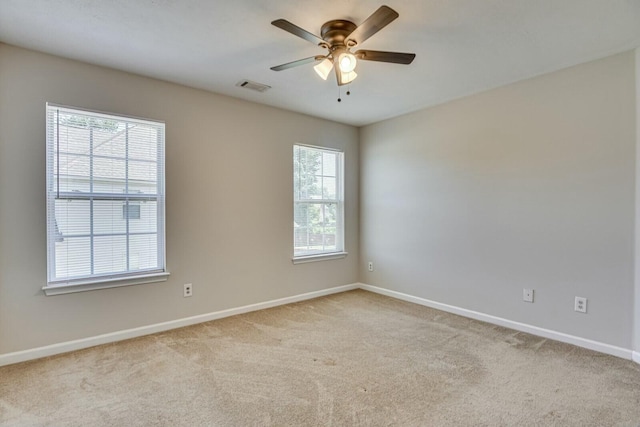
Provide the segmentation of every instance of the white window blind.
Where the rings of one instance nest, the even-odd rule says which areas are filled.
[[[48,288],[146,277],[165,272],[164,193],[164,123],[47,104],[46,112],[47,179]]]
[[[314,255],[340,253],[344,250],[343,153],[335,150],[294,144],[294,258]]]

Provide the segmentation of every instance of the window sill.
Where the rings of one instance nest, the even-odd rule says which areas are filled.
[[[47,296],[57,295],[81,292],[102,289],[128,286],[156,282],[166,281],[170,273],[164,272],[133,277],[110,279],[103,279],[96,281],[79,282],[67,284],[63,284],[44,286],[42,289]]]
[[[327,253],[310,255],[304,256],[296,257],[292,259],[293,264],[298,264],[312,262],[329,260],[345,258],[349,254],[346,252],[336,252],[334,253]]]

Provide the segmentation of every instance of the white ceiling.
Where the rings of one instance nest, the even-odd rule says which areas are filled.
[[[335,78],[323,82],[315,73],[311,64],[279,72],[270,71],[271,66],[323,53],[322,49],[271,25],[272,20],[283,18],[317,35],[323,22],[334,19],[347,19],[359,24],[379,7],[383,0],[323,0],[317,1],[277,0],[0,0],[0,41],[10,44],[169,81],[353,125],[364,125],[536,75],[595,59],[640,46],[640,0],[389,0],[385,3],[397,11],[400,17],[360,46],[365,49],[413,52],[418,55],[411,66],[360,61],[357,70],[359,76],[351,86],[351,95],[338,104]],[[242,78],[273,86],[268,92],[260,93],[235,87]]]

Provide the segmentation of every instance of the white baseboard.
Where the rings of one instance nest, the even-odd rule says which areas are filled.
[[[631,360],[640,363],[640,353],[631,350],[571,335],[522,323],[470,310],[417,297],[395,291],[360,283],[360,288],[365,290],[447,312],[474,319],[543,337],[604,353]]]
[[[470,318],[570,344],[623,358],[632,360],[640,364],[640,352],[635,351],[579,337],[510,320],[398,292],[361,283],[355,283],[283,298],[205,314],[165,322],[51,345],[12,353],[0,354],[0,366],[27,361],[114,342],[133,338],[241,314],[343,292],[360,288],[372,292]]]
[[[220,311],[165,322],[86,338],[10,353],[0,354],[0,366],[22,362],[105,344],[178,328],[254,311],[265,309],[351,290],[358,289],[360,284],[350,284],[297,295]]]

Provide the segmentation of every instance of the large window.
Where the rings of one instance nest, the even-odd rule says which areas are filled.
[[[47,104],[46,114],[47,154],[47,205],[48,281],[45,291],[55,293],[55,289],[80,290],[158,280],[165,276],[164,193],[164,123],[93,112]]]
[[[344,253],[343,186],[343,153],[335,150],[294,144],[294,260],[324,255]]]

